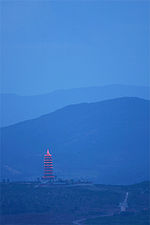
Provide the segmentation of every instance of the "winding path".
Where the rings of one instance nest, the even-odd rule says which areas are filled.
[[[83,225],[82,221],[83,222],[86,221],[88,219],[93,219],[101,217],[105,217],[112,216],[115,214],[113,213],[107,213],[109,214],[102,215],[90,216],[86,218],[79,219],[72,222],[73,225]],[[130,193],[126,192],[125,198],[123,202],[119,204],[121,205],[119,205],[121,210],[122,211],[126,211],[126,209],[128,206],[127,202],[128,200],[128,194]]]
[[[106,217],[115,215],[113,213],[109,213],[109,214],[102,215],[90,216],[86,218],[79,219],[72,222],[73,225],[83,225],[82,221],[83,222],[86,221],[88,219],[93,219],[101,217]]]

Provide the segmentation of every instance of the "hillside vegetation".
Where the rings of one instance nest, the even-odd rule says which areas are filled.
[[[47,148],[50,148],[53,157],[54,171],[58,177],[71,178],[75,179],[84,178],[91,180],[97,183],[114,184],[129,184],[148,179],[149,163],[149,119],[150,115],[149,110],[149,101],[136,98],[118,98],[120,99],[109,100],[101,102],[85,104],[72,105],[46,115],[34,120],[31,120],[1,129],[2,172],[2,177],[5,178],[26,180],[36,178],[43,175],[43,157]]]
[[[89,218],[95,216],[116,214],[120,213],[119,203],[122,202],[127,191],[129,192],[128,207],[129,215],[125,221],[129,221],[132,222],[132,216],[137,218],[137,213],[149,210],[149,182],[145,182],[137,185],[125,186],[99,185],[71,185],[57,185],[41,186],[40,183],[21,183],[1,183],[1,216],[3,224],[27,224],[25,225],[36,224],[72,224],[72,221],[82,218]],[[106,220],[111,222],[104,223],[106,218],[96,218],[87,220],[87,224],[93,225],[100,224],[91,221],[102,221],[102,224],[112,225],[112,221],[122,221],[122,216],[117,215]],[[147,222],[147,213],[141,215]],[[143,225],[143,223],[139,224],[136,225]],[[119,223],[114,224],[120,225]],[[130,223],[125,225],[130,225]]]

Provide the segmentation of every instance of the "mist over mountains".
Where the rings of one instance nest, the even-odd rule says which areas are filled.
[[[87,102],[87,103],[100,101],[110,99],[121,97],[138,97],[146,99],[149,99],[150,95],[149,94],[149,88],[147,87],[132,86],[122,85],[107,85],[109,86],[94,87],[84,88],[80,88],[65,90],[60,90],[49,93],[49,94],[33,96],[22,96],[11,94],[1,94],[0,103],[1,108],[0,112],[0,116],[1,120],[0,126],[8,126],[12,124],[26,120],[35,118],[40,116],[54,111],[67,105],[80,103]]]
[[[98,183],[121,184],[128,184],[142,181],[149,178],[148,170],[149,164],[148,151],[149,153],[149,108],[150,104],[149,100],[125,97],[93,103],[84,103],[72,105],[63,108],[56,111],[32,120],[25,121],[5,128],[1,128],[2,145],[2,177],[8,177],[12,179],[30,179],[42,176],[43,170],[43,155],[48,147],[53,154],[54,168],[55,173],[58,177],[77,178],[86,178]]]

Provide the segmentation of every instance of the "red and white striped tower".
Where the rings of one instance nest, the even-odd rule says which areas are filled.
[[[43,179],[52,180],[54,179],[53,170],[52,156],[49,151],[49,149],[47,149],[47,154],[44,155],[44,174]]]

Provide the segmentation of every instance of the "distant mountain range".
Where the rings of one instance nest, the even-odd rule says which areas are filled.
[[[67,90],[59,90],[48,94],[35,96],[21,96],[13,94],[1,94],[0,99],[0,107],[1,105],[0,115],[1,121],[0,126],[8,126],[12,124],[26,120],[35,118],[40,116],[44,114],[52,112],[67,105],[74,104],[82,103],[86,102],[87,103],[99,101],[116,98],[121,97],[138,97],[146,99],[150,98],[149,92],[149,88],[147,87],[130,86],[124,85],[111,85],[107,86],[95,87],[83,88],[79,88]]]
[[[113,184],[127,184],[139,182],[148,179],[149,155],[149,115],[150,104],[149,100],[125,97],[93,103],[86,103],[71,105],[41,117],[4,128],[1,128],[2,172],[2,177],[8,177],[12,179],[30,179],[41,176],[43,172],[43,156],[48,147],[53,154],[54,170],[59,177],[78,178],[86,178],[98,183]]]

